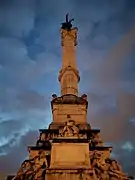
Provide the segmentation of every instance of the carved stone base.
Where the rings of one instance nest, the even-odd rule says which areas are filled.
[[[97,179],[94,174],[93,170],[87,169],[48,169],[46,172],[46,180],[97,180]]]
[[[50,167],[53,168],[86,168],[90,168],[91,166],[90,167],[89,150],[89,144],[87,143],[54,143],[52,144],[51,157],[51,162]]]

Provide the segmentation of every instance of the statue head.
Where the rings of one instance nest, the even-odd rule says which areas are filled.
[[[75,121],[74,120],[70,120],[67,122],[67,126],[71,126],[75,125]]]
[[[113,168],[117,168],[117,161],[113,159],[111,163],[111,164]]]

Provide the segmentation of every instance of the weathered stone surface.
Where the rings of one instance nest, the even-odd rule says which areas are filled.
[[[75,104],[69,105],[71,104],[54,104],[53,107],[52,112],[53,110],[53,116],[54,122],[60,123],[64,123],[68,121],[67,115],[70,114],[72,118],[73,119],[74,119],[76,123],[80,124],[81,123],[86,123],[87,109],[87,105],[83,104],[85,105],[79,105]]]
[[[90,168],[89,151],[89,144],[85,143],[55,143],[53,144],[52,145],[51,158],[51,162],[50,166],[51,168],[62,167],[74,168],[76,167],[81,168],[79,167],[83,168],[85,167]]]
[[[97,180],[95,175],[93,171],[94,170],[86,169],[64,169],[66,170],[60,169],[50,169],[46,171],[46,180],[54,180],[58,179],[63,180]]]

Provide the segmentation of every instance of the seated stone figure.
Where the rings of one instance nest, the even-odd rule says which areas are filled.
[[[73,133],[73,137],[74,136],[78,137],[79,131],[78,127],[75,125],[75,121],[72,120],[71,123],[72,121],[72,125],[70,126]]]
[[[99,173],[98,164],[98,160],[99,160],[101,155],[100,154],[98,151],[95,151],[91,153],[90,158],[92,169],[94,169],[96,175],[98,178]]]
[[[68,123],[67,121],[65,125],[63,129],[62,127],[59,131],[59,135],[62,137],[78,137],[79,131],[78,127],[76,126],[74,121],[73,120],[69,120]]]
[[[15,180],[25,180],[23,179],[32,180],[33,179],[34,171],[33,167],[33,163],[29,160],[25,160],[21,165],[21,167],[20,167],[18,172],[16,176],[12,179]]]
[[[47,167],[48,167],[48,165],[45,155],[44,151],[41,150],[39,153],[39,155],[35,158],[34,171],[34,178],[32,179],[36,179],[35,180],[37,179],[40,180],[44,179],[45,172]]]
[[[133,178],[131,178],[126,176],[128,175],[124,174],[121,167],[117,161],[110,158],[104,159],[104,157],[102,153],[97,151],[95,151],[91,154],[90,158],[91,162],[91,165],[95,172],[95,174],[97,177],[97,179],[102,180],[129,180]]]
[[[106,180],[110,180],[109,177],[108,171],[109,167],[108,164],[106,164],[104,157],[102,153],[97,151],[94,151],[91,158],[91,164],[93,169],[95,173],[94,173],[97,178],[97,179]]]
[[[127,179],[128,180],[129,179],[123,172],[121,167],[117,161],[116,160],[112,160],[110,164],[109,172],[110,176],[110,179],[113,180],[118,179],[122,179],[120,180],[125,179],[126,180]]]
[[[71,127],[72,127],[72,123],[68,122],[66,122],[66,124],[63,129],[63,135],[66,137],[73,136],[73,131]]]
[[[47,166],[48,168],[48,163],[46,158],[45,153],[43,150],[41,150],[38,155],[31,159],[27,160],[24,161],[21,166],[17,174],[12,180],[44,180],[45,178],[45,173]]]
[[[109,180],[109,176],[108,171],[109,168],[108,163],[107,165],[103,156],[103,154],[100,154],[100,156],[97,161],[97,166],[99,170],[99,179]]]

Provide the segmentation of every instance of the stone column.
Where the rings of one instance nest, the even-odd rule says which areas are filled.
[[[77,71],[76,60],[76,54],[77,36],[77,28],[74,28],[69,30],[63,29],[61,27],[61,35],[62,53],[62,67],[59,74],[59,79],[61,87],[61,95],[70,94],[78,95],[78,83],[80,79],[78,69]]]

